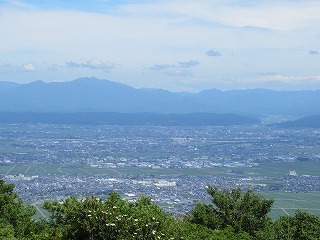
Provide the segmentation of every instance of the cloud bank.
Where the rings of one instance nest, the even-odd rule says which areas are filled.
[[[142,0],[132,1],[81,1],[71,4],[67,1],[47,1],[5,0],[0,3],[1,20],[0,31],[2,36],[0,48],[0,80],[12,79],[19,82],[41,79],[45,81],[69,80],[84,76],[91,76],[118,81],[137,87],[159,87],[171,90],[180,90],[182,86],[193,91],[211,88],[252,88],[258,86],[254,82],[248,83],[245,79],[249,79],[258,72],[273,72],[283,76],[299,76],[304,77],[320,75],[319,65],[317,61],[320,30],[320,1],[310,0],[278,1],[212,0],[185,1],[179,0],[147,1]],[[269,88],[267,82],[257,80],[259,87]],[[278,89],[288,89],[288,84],[282,86],[279,81]],[[294,85],[298,81],[291,77],[289,81]],[[319,86],[310,85],[313,89]],[[28,72],[24,75],[18,72]],[[306,84],[302,89],[308,89]]]
[[[109,62],[104,62],[99,60],[95,58],[92,59],[83,63],[79,63],[71,61],[65,63],[65,66],[68,68],[85,68],[97,70],[102,70],[107,71],[113,69],[117,66],[117,64]]]

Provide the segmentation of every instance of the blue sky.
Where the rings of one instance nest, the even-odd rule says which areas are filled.
[[[40,1],[0,0],[0,81],[12,81],[24,84],[35,80],[52,81],[67,81],[86,76],[112,80],[140,88],[161,88],[173,91],[183,91],[196,92],[206,89],[216,88],[224,90],[262,88],[282,90],[320,89],[320,1],[314,0],[249,0],[161,0],[140,0],[93,0],[89,1],[81,0],[44,0]]]

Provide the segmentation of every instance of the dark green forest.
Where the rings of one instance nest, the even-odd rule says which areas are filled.
[[[68,198],[62,202],[45,202],[43,207],[51,213],[49,219],[33,220],[37,210],[32,206],[24,203],[14,190],[14,186],[0,179],[0,240],[83,240],[103,240],[136,239],[148,240],[159,239],[185,239],[238,240],[269,239],[273,240],[288,239],[294,239],[313,240],[320,239],[320,217],[301,211],[297,211],[294,216],[280,216],[277,220],[272,220],[267,216],[273,204],[273,199],[267,199],[261,195],[251,190],[244,191],[240,189],[222,190],[210,186],[206,189],[212,200],[210,204],[196,203],[191,212],[179,217],[174,217],[152,202],[150,198],[142,196],[135,202],[130,202],[122,199],[118,193],[112,192],[106,200],[93,196],[88,196],[82,200],[75,196]]]

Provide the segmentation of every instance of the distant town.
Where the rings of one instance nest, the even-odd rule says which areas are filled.
[[[259,125],[250,126],[206,127],[117,126],[99,125],[92,126],[86,125],[15,124],[0,124],[0,177],[11,183],[16,184],[16,190],[25,201],[33,203],[40,203],[46,200],[61,200],[72,195],[83,196],[90,195],[107,196],[111,191],[116,191],[131,202],[142,194],[151,197],[153,201],[170,211],[178,213],[188,212],[195,202],[210,200],[205,188],[209,185],[225,188],[240,187],[244,189],[254,189],[259,192],[275,191],[301,193],[320,191],[320,129],[284,129]]]

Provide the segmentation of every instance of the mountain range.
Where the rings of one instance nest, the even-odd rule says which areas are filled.
[[[222,126],[245,125],[249,125],[260,124],[261,122],[258,118],[238,115],[234,114],[197,113],[181,114],[168,114],[146,113],[124,113],[102,112],[88,112],[66,113],[35,113],[28,112],[24,113],[16,112],[0,112],[0,123],[11,124],[68,124],[91,125],[111,125],[144,126]]]
[[[0,82],[0,111],[13,112],[62,113],[79,112],[106,112],[129,113],[149,113],[168,114],[173,113],[182,114],[198,112],[209,113],[228,113],[252,116],[260,116],[277,114],[302,116],[320,114],[320,91],[276,91],[260,89],[222,91],[214,89],[202,91],[198,93],[172,92],[160,89],[137,89],[127,85],[107,80],[102,80],[95,78],[80,78],[75,80],[66,82],[54,82],[46,83],[42,81],[36,81],[26,84],[21,84],[10,82]]]
[[[320,115],[313,115],[311,116],[306,116],[293,121],[289,121],[273,124],[270,125],[284,128],[320,128]]]

